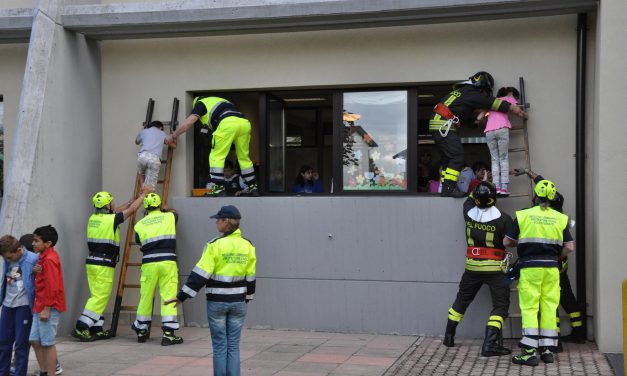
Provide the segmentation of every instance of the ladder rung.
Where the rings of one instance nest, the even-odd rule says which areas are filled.
[[[511,126],[513,127],[509,130],[515,131],[518,130],[522,130],[526,129],[526,126]]]
[[[124,284],[123,286],[126,288],[139,288],[142,286],[139,284]]]
[[[166,164],[167,162],[167,160],[163,160],[162,158],[161,162],[162,164]]]
[[[522,197],[529,196],[529,193],[513,193],[506,197],[502,197],[504,198],[511,197],[511,198],[518,197]]]
[[[139,262],[129,262],[128,261],[127,266],[131,266],[140,267],[142,266],[142,263],[141,262],[137,263]]]
[[[527,151],[527,148],[523,147],[519,148],[512,148],[507,151],[511,152],[518,152]]]
[[[519,313],[512,313],[507,315],[509,316],[507,317],[512,318],[520,318],[523,316]]]
[[[120,310],[123,311],[135,311],[137,310],[137,306],[120,306]]]
[[[159,180],[158,179],[157,184],[162,184],[166,181],[162,180]]]

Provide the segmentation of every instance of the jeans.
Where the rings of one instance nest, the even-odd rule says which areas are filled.
[[[213,351],[213,364],[214,376],[240,376],[240,353],[239,346],[241,331],[246,314],[246,305],[244,301],[238,302],[223,302],[207,301],[207,307],[208,321],[211,334]]]
[[[494,184],[498,188],[506,188],[509,181],[509,156],[508,152],[509,144],[509,128],[501,128],[496,130],[487,132],[486,137],[487,144],[491,155],[491,170]]]
[[[30,345],[28,341],[32,322],[32,312],[30,307],[27,305],[13,308],[2,306],[2,312],[0,320],[0,375],[8,375],[11,362],[12,353],[15,346],[15,357],[16,361],[15,376],[26,376],[27,371]]]
[[[59,321],[59,311],[54,308],[50,308],[50,318],[46,321],[40,321],[40,313],[35,313],[33,316],[33,320],[29,338],[29,341],[33,342],[36,341],[40,342],[40,345],[44,347],[55,345],[55,340],[57,332],[57,328]]]

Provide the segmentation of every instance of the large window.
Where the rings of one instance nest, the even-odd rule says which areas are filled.
[[[343,191],[364,190],[407,190],[407,167],[406,158],[399,158],[399,153],[407,148],[408,115],[407,110],[407,91],[379,91],[375,92],[355,92],[343,94],[342,166],[343,186]]]

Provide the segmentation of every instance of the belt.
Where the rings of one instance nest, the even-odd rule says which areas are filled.
[[[467,247],[467,258],[478,259],[502,260],[505,258],[506,254],[505,250],[501,249],[485,247]]]

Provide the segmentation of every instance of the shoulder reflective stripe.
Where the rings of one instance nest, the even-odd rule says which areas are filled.
[[[244,294],[247,292],[247,288],[245,287],[229,288],[210,288],[208,287],[204,289],[206,294],[228,295],[240,294]]]
[[[148,238],[146,239],[141,242],[142,245],[153,242],[161,240],[170,239],[176,239],[176,235],[161,235],[156,237]]]
[[[197,292],[190,288],[186,285],[183,285],[181,291],[185,293],[191,297],[194,298],[197,293]]]
[[[112,245],[119,246],[119,242],[109,239],[108,239],[89,238],[86,240],[91,243],[104,244],[110,244]]]
[[[245,276],[231,276],[219,275],[215,274],[211,276],[212,281],[213,280],[223,282],[234,282],[241,281],[245,279]]]
[[[256,279],[255,275],[248,275],[250,276],[246,276],[246,281],[249,282],[255,281]]]
[[[205,278],[206,279],[210,279],[212,275],[197,266],[195,266],[191,271]]]
[[[519,244],[532,243],[536,243],[554,245],[561,245],[563,244],[562,240],[556,239],[533,238],[532,238],[520,238],[518,241]]]
[[[158,253],[146,255],[143,256],[142,259],[146,259],[162,257],[172,256],[176,256],[176,254],[172,252],[168,253]]]

